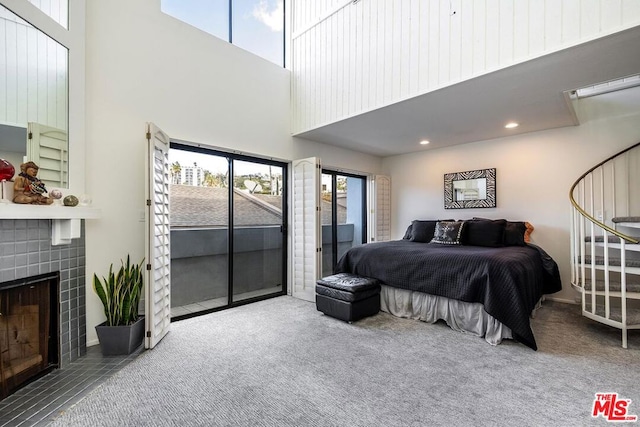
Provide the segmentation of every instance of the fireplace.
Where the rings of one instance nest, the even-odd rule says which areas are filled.
[[[0,284],[0,398],[4,398],[23,385],[58,366],[59,355],[58,336],[59,338],[58,317],[59,310],[58,297],[59,272],[57,272],[12,281]]]
[[[49,334],[56,332],[57,338],[58,356],[57,367],[63,369],[75,360],[86,354],[86,314],[85,310],[86,298],[84,219],[81,225],[81,237],[73,238],[69,244],[59,245],[52,245],[52,220],[44,219],[0,219],[0,288],[7,284],[10,286],[36,278],[55,276],[59,278],[56,289],[49,288],[51,301],[55,298],[56,304],[50,314],[57,317],[51,324]],[[49,349],[49,355],[56,352]],[[3,314],[5,309],[2,305]]]

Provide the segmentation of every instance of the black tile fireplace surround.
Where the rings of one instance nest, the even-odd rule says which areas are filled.
[[[34,219],[23,220],[19,219],[0,219],[0,283],[13,281],[42,274],[59,272],[60,278],[59,289],[60,315],[58,324],[60,331],[59,339],[60,351],[59,367],[63,369],[73,361],[86,354],[86,315],[85,306],[86,302],[85,281],[85,245],[84,222],[82,220],[81,238],[72,239],[71,244],[52,246],[51,242],[52,228],[52,220]]]

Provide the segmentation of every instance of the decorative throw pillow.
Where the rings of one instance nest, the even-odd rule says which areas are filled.
[[[523,246],[526,244],[524,239],[527,228],[524,222],[520,221],[507,221],[504,232],[504,245],[509,246]]]
[[[503,246],[503,237],[507,221],[503,219],[494,220],[484,219],[476,219],[465,221],[463,243],[467,245],[490,247],[498,247]]]
[[[433,239],[436,226],[438,220],[414,220],[412,223],[412,229],[411,236],[409,240],[415,242],[429,243]]]
[[[405,240],[410,240],[412,235],[412,230],[413,224],[410,224],[406,230],[404,235],[402,239]]]
[[[459,245],[462,232],[464,225],[464,221],[439,221],[436,225],[433,238],[430,243],[446,244],[455,245]]]
[[[531,239],[530,238],[531,233],[534,231],[534,226],[528,222],[525,222],[526,229],[527,229],[524,236],[524,240],[526,243],[530,243]]]
[[[504,242],[505,245],[525,245],[526,243],[530,243],[530,236],[534,229],[533,225],[528,222],[518,221],[507,221],[507,227],[505,227],[505,231]],[[522,230],[522,243],[519,236],[516,236],[516,229],[518,233]],[[486,218],[474,217],[473,220],[489,220]],[[514,228],[509,228],[509,224],[518,224],[515,226],[511,226]],[[521,224],[525,225],[523,230]]]

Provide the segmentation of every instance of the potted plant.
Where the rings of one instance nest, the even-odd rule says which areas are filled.
[[[95,327],[103,355],[117,355],[130,354],[140,346],[144,337],[144,317],[137,314],[143,286],[143,260],[138,264],[131,264],[129,254],[125,262],[121,261],[122,265],[117,272],[113,272],[113,264],[111,264],[108,275],[101,280],[94,273],[93,282],[93,288],[103,304],[106,321]]]

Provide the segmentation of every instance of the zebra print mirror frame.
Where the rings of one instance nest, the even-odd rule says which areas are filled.
[[[496,168],[462,172],[450,173],[444,175],[444,205],[445,209],[484,208],[496,208]]]

